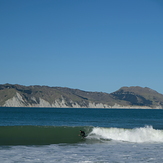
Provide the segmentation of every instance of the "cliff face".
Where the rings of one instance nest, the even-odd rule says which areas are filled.
[[[35,86],[25,86],[17,85],[5,84],[0,86],[0,106],[9,107],[50,107],[69,108],[73,107],[74,108],[163,108],[163,95],[160,94],[148,88],[134,87],[124,87],[115,92],[111,93],[111,94],[99,92],[89,92],[83,91],[76,89],[65,88],[59,87]]]
[[[67,100],[62,97],[61,99],[57,99],[52,103],[49,102],[41,98],[40,97],[37,101],[34,96],[33,98],[32,96],[32,100],[36,102],[31,103],[27,102],[29,101],[23,100],[23,98],[20,94],[16,92],[16,95],[12,98],[7,100],[3,106],[8,107],[49,107],[66,108],[71,108],[69,107],[78,108],[106,108],[110,106],[100,103],[96,103],[98,104],[91,102],[87,103],[83,101],[83,103],[80,103],[80,104],[71,100],[68,103]]]

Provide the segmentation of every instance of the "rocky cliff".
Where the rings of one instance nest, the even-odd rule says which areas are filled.
[[[136,87],[123,87],[117,91],[110,94],[106,93],[98,92],[89,92],[76,89],[65,88],[61,87],[36,86],[27,86],[17,85],[5,84],[0,86],[0,106],[5,107],[46,107],[75,108],[158,108],[163,109],[163,95],[155,91],[148,88]]]

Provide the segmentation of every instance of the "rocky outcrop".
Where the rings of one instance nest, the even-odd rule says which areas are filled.
[[[18,93],[16,91],[16,95],[10,99],[9,98],[6,102],[5,100],[5,104],[2,106],[9,107],[22,107],[26,106],[25,103],[25,102],[22,98],[22,96]]]

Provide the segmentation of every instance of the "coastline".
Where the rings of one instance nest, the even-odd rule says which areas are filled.
[[[8,84],[4,85],[0,85],[1,88],[0,93],[1,100],[0,101],[0,107],[36,107],[59,108],[92,108],[115,109],[163,109],[163,95],[155,91],[151,93],[151,89],[147,88],[135,87],[123,87],[117,91],[110,94],[106,93],[98,92],[88,92],[76,89],[64,88],[60,87],[36,86],[32,86],[26,87],[28,86],[15,85]]]
[[[142,106],[144,107],[136,106],[128,106],[110,107],[112,106],[108,107],[99,107],[101,108],[97,107],[60,107],[44,106],[0,106],[0,108],[50,108],[48,109],[53,108],[51,109],[55,108],[54,109],[56,108],[71,109],[75,108],[73,109],[83,109],[81,108],[86,109],[132,109],[130,110],[139,109],[137,110],[141,109],[146,110],[144,109],[150,110],[154,109],[155,110],[159,110],[163,109],[163,108],[158,107],[154,107]]]

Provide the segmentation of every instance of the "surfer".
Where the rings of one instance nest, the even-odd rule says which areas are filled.
[[[82,138],[86,137],[85,132],[81,130],[80,131],[80,135],[78,135],[84,137]]]

